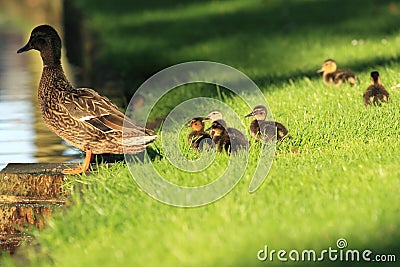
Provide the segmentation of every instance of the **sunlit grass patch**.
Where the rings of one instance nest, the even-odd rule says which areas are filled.
[[[400,173],[399,117],[400,91],[389,87],[400,82],[398,28],[389,8],[389,1],[373,2],[343,1],[349,8],[344,9],[334,1],[236,1],[232,4],[228,1],[192,2],[170,7],[163,1],[149,1],[160,7],[142,6],[143,11],[126,0],[118,6],[111,2],[84,1],[83,6],[92,27],[100,34],[101,59],[128,76],[140,80],[150,67],[152,73],[165,66],[189,60],[206,59],[232,65],[253,78],[267,99],[275,119],[288,127],[291,137],[277,144],[272,166],[262,186],[255,193],[249,194],[249,186],[256,168],[261,145],[252,139],[247,166],[235,165],[234,170],[241,171],[246,168],[239,182],[226,196],[208,205],[195,208],[177,208],[162,203],[149,196],[135,181],[125,164],[116,164],[110,168],[102,167],[88,176],[71,177],[71,203],[63,213],[54,216],[46,230],[35,233],[42,252],[28,254],[32,266],[252,266],[259,264],[256,253],[266,245],[274,249],[324,249],[335,244],[338,238],[346,238],[350,248],[367,248],[388,253],[399,251]],[[224,171],[232,158],[224,154],[202,153],[191,150],[187,142],[188,129],[183,126],[190,118],[176,127],[178,134],[167,132],[151,146],[162,154],[153,161],[138,162],[145,170],[155,168],[167,181],[184,186],[197,186],[212,182]],[[251,120],[243,119],[252,110],[239,97],[211,85],[193,84],[173,92],[155,107],[153,115],[166,114],[182,101],[205,94],[230,106],[240,117],[247,130]],[[326,87],[315,72],[326,58],[335,58],[341,68],[350,68],[357,72],[361,83],[355,86]],[[369,73],[378,69],[392,101],[379,107],[365,107],[361,97],[369,82]],[[189,173],[172,165],[171,160],[195,166],[198,159],[211,160],[211,165],[201,171]],[[163,149],[162,142],[176,137],[176,149],[169,154]],[[376,24],[371,18],[372,13],[380,18]],[[223,17],[225,6],[228,17]],[[233,116],[226,114],[228,122]],[[272,266],[280,262],[265,263]],[[128,50],[121,48],[128,43]],[[120,13],[120,17],[110,20]]]

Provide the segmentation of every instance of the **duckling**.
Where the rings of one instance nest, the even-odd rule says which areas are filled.
[[[278,122],[274,121],[266,121],[267,114],[267,110],[265,106],[259,105],[254,107],[251,113],[248,114],[244,117],[254,117],[254,118],[250,125],[250,132],[251,136],[258,140],[263,141],[270,141],[274,139],[276,133],[276,140],[280,141],[286,136],[288,135],[288,131],[284,125]]]
[[[188,141],[190,145],[193,149],[200,150],[212,147],[212,144],[211,137],[204,129],[204,125],[203,118],[201,117],[195,117],[190,121],[190,125],[188,127],[193,129],[193,131],[189,134],[188,139]]]
[[[242,132],[235,128],[228,127],[227,130],[227,131],[229,135],[232,140],[241,140],[237,142],[241,142],[244,147],[247,148],[248,146],[248,140],[247,138]],[[205,122],[209,122],[209,121],[213,122],[217,120],[223,120],[223,116],[221,111],[219,110],[212,110],[203,121]]]
[[[352,71],[344,70],[337,70],[337,64],[335,60],[331,59],[328,59],[323,62],[322,66],[323,67],[316,72],[319,73],[323,72],[323,77],[322,75],[323,81],[324,83],[329,86],[329,85],[333,84],[337,87],[338,86],[344,82],[349,82],[351,86],[355,85],[355,83],[360,80],[356,77],[356,76]]]
[[[372,103],[375,105],[380,105],[379,101],[386,102],[387,102],[389,98],[389,94],[382,84],[380,76],[378,71],[372,71],[370,75],[370,78],[371,84],[366,90],[363,96],[365,106],[366,105],[368,105]]]
[[[212,123],[212,125],[206,130],[211,130],[212,135],[212,139],[216,147],[218,152],[222,152],[223,150],[229,154],[230,154],[231,150],[231,145],[229,135],[226,129],[226,124],[224,120],[217,120]]]
[[[210,112],[209,113],[205,119],[204,121],[210,121],[223,120],[223,116],[221,111],[219,110],[214,110]]]
[[[241,149],[247,149],[248,147],[248,142],[247,137],[245,140],[230,136],[230,135],[227,130],[228,129],[225,121],[223,120],[215,120],[207,130],[211,130],[211,136],[214,143],[217,148],[218,153],[223,151],[223,150],[230,154],[231,152],[234,153]]]
[[[42,116],[47,126],[56,134],[70,144],[87,153],[82,166],[72,169],[62,170],[66,174],[76,174],[84,172],[88,169],[93,154],[135,154],[144,150],[148,144],[154,141],[158,137],[148,133],[148,129],[138,125],[126,116],[106,97],[102,96],[92,89],[86,88],[74,88],[65,75],[61,63],[61,39],[55,29],[48,25],[39,25],[32,30],[28,43],[17,51],[19,54],[33,49],[39,51],[43,62],[43,69],[38,91],[39,104]]]

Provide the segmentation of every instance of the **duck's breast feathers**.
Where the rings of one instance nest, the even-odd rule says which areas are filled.
[[[135,131],[139,134],[141,134],[145,131],[144,127],[140,127],[124,115],[108,98],[101,96],[94,90],[87,88],[77,88],[65,94],[64,101],[60,104],[64,106],[72,118],[91,125],[99,130],[103,132],[110,132],[117,131],[121,132],[124,126],[130,130]],[[123,124],[125,119],[125,125]]]

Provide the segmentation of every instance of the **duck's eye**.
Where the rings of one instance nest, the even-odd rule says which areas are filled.
[[[42,47],[46,45],[46,41],[42,38],[36,38],[34,41],[35,45],[40,46],[38,47]]]

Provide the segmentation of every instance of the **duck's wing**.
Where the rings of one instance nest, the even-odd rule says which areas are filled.
[[[328,73],[324,75],[323,78],[325,83],[328,84],[334,82],[335,82],[335,73]]]
[[[366,90],[364,94],[363,95],[363,100],[365,105],[366,105],[370,104],[373,100],[374,92],[374,85],[370,85]]]
[[[120,111],[117,106],[112,103],[108,98],[100,95],[94,90],[87,88],[77,88],[65,94],[64,103],[59,103],[64,106],[72,118],[91,125],[104,133],[117,131],[122,132],[123,126],[127,127],[132,134],[142,135],[146,133],[146,129],[137,125]],[[125,125],[123,124],[125,119]]]
[[[248,147],[248,139],[242,132],[235,128],[227,128],[227,130],[230,140],[231,144],[235,144],[241,147]]]
[[[265,137],[263,138],[266,140],[273,140],[275,135],[277,140],[280,140],[288,134],[288,131],[286,127],[281,123],[274,121],[259,121],[260,129],[260,134]]]
[[[378,98],[382,101],[387,102],[389,97],[389,92],[385,89],[383,85],[379,85],[377,89],[377,94]]]
[[[380,104],[379,101],[387,102],[389,97],[389,92],[381,85],[370,85],[365,92],[363,96],[365,106],[371,103],[374,103],[374,105],[378,105]]]
[[[278,122],[275,121],[275,124],[277,128],[277,139],[279,140],[286,136],[288,134],[288,130],[287,129],[282,123]]]
[[[247,140],[247,138],[242,132],[235,128],[227,128],[227,132],[228,132],[230,138]]]
[[[335,83],[346,82],[346,81],[350,82],[351,85],[355,84],[358,80],[354,72],[347,70],[339,70],[334,73],[334,81]]]
[[[277,136],[277,129],[276,125],[274,121],[258,121],[259,127],[259,133],[263,138],[263,139],[267,141],[274,140]]]

